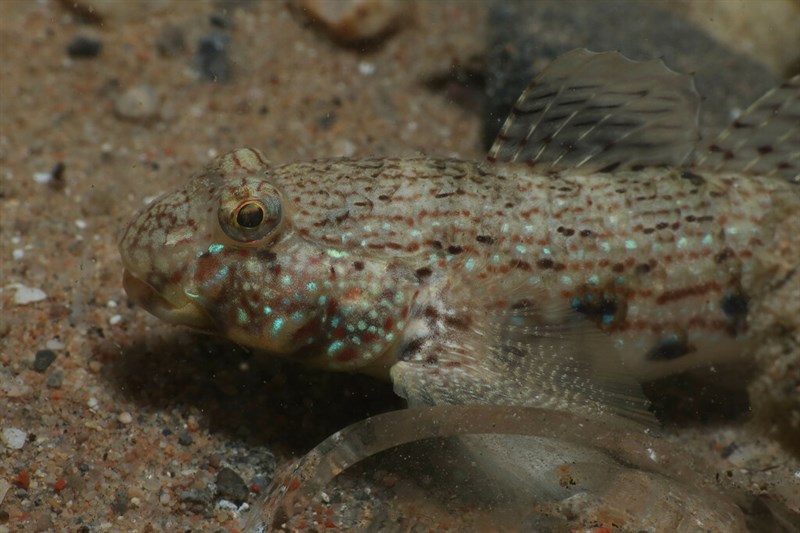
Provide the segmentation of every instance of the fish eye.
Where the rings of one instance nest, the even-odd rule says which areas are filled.
[[[251,229],[256,228],[261,224],[265,217],[265,208],[261,202],[254,200],[253,200],[242,203],[237,210],[236,217],[236,222],[240,227]]]
[[[252,243],[270,235],[280,224],[282,216],[280,198],[276,195],[268,195],[260,199],[252,198],[241,201],[231,209],[231,204],[224,205],[220,208],[218,216],[220,227],[226,235],[235,241],[242,243]]]

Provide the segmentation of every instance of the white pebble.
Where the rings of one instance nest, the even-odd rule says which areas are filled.
[[[122,315],[118,314],[115,314],[109,318],[109,324],[113,326],[119,324],[123,319]]]
[[[2,440],[6,447],[10,449],[21,449],[25,444],[27,437],[27,433],[21,429],[10,427],[12,428],[4,428],[0,434],[0,440]]]
[[[115,101],[115,111],[118,117],[128,120],[135,121],[146,121],[154,119],[159,115],[160,99],[155,90],[150,85],[139,85],[128,89]]]
[[[358,69],[359,73],[365,76],[370,76],[374,74],[376,70],[375,64],[363,61],[358,63]]]
[[[89,225],[83,220],[79,219],[75,221],[75,225],[80,229],[84,229]]]
[[[33,177],[34,181],[39,184],[48,184],[52,179],[52,173],[48,172],[36,172]]]
[[[24,250],[22,249],[14,249],[12,253],[13,259],[16,260],[20,260],[24,258]]]
[[[123,424],[129,424],[133,421],[132,416],[129,412],[125,411],[125,412],[120,413],[118,417],[118,421]]]
[[[95,411],[99,408],[99,404],[98,400],[94,397],[90,397],[88,401],[87,400],[87,405],[91,410]]]
[[[28,287],[18,283],[14,283],[6,286],[5,288],[16,289],[14,300],[15,303],[19,305],[24,305],[30,303],[41,301],[47,299],[46,293],[40,289],[36,288]]]
[[[53,350],[60,350],[65,348],[65,344],[57,338],[53,338],[55,339],[52,339],[46,343],[46,348]]]

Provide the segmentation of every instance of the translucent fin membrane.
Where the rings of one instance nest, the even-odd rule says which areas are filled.
[[[530,408],[495,406],[439,406],[390,412],[361,421],[331,436],[310,452],[278,480],[253,510],[244,531],[294,530],[312,526],[311,521],[319,521],[319,527],[340,530],[377,531],[405,530],[409,527],[447,531],[500,531],[565,530],[592,527],[621,527],[620,531],[746,531],[741,510],[725,498],[713,474],[700,460],[634,425],[615,425],[562,412]],[[405,490],[385,491],[384,507],[352,517],[358,501],[342,505],[328,505],[333,481],[340,473],[360,472],[354,465],[366,459],[370,467],[359,473],[363,478],[379,469],[395,470],[398,476],[418,481],[404,484]],[[381,453],[396,447],[416,442],[401,454]]]

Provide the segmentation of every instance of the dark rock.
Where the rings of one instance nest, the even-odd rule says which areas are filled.
[[[33,365],[33,369],[37,372],[44,373],[54,361],[57,357],[56,353],[51,350],[46,349],[37,351],[35,355],[35,359]]]
[[[198,43],[197,57],[198,69],[201,75],[207,80],[224,82],[230,80],[232,73],[232,69],[228,53],[229,44],[230,40],[227,34],[217,32],[213,32],[200,39]]]
[[[77,36],[67,45],[67,53],[69,57],[79,59],[87,59],[97,57],[100,53],[102,49],[102,42],[98,39],[86,36]]]
[[[191,445],[193,442],[193,440],[190,434],[186,431],[181,431],[178,437],[178,442],[180,445],[187,446]]]
[[[766,66],[728,48],[688,22],[647,2],[633,2],[625,0],[606,0],[602,2],[589,2],[577,0],[540,0],[533,2],[518,0],[493,0],[490,8],[487,89],[488,103],[486,107],[485,140],[488,147],[494,139],[516,99],[538,72],[558,56],[575,48],[585,48],[597,52],[615,50],[634,60],[663,59],[667,66],[676,71],[694,74],[697,89],[704,100],[701,109],[701,130],[705,137],[716,134],[731,122],[731,109],[743,109],[779,82]]]
[[[225,499],[240,505],[247,499],[249,492],[248,488],[244,481],[235,471],[230,468],[225,467],[218,472],[216,482],[218,495]]]

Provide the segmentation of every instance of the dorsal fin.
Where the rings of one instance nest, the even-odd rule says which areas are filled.
[[[767,176],[780,176],[800,185],[800,74],[765,94],[751,106],[698,155],[696,166],[709,170],[745,172]]]
[[[685,162],[692,152],[699,137],[698,122],[699,100],[691,77],[673,72],[660,61],[634,62],[615,52],[595,53],[579,49],[560,56],[534,80],[517,101],[487,156],[488,162],[524,162],[539,168],[579,168],[608,171],[618,168],[665,165],[677,166]]]

